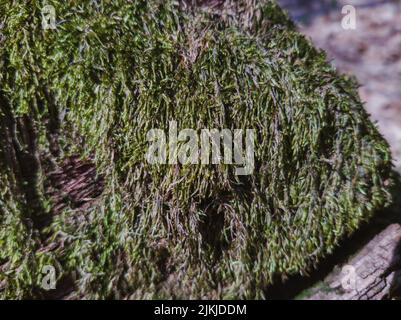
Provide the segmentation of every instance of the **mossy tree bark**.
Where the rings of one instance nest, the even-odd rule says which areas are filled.
[[[54,264],[61,275],[76,274],[74,284],[86,298],[263,298],[274,277],[303,272],[332,250],[344,236],[353,232],[377,210],[389,203],[391,159],[387,144],[370,121],[357,94],[355,82],[338,74],[327,62],[325,55],[317,50],[298,32],[276,2],[250,0],[198,1],[202,4],[215,3],[209,10],[204,6],[183,10],[177,1],[130,1],[117,0],[104,5],[84,0],[78,7],[72,2],[54,1],[58,24],[56,30],[41,30],[42,1],[24,1],[0,6],[0,17],[6,16],[4,27],[5,41],[1,47],[1,131],[5,142],[1,157],[5,173],[15,189],[0,185],[2,193],[18,195],[18,201],[11,195],[3,202],[9,207],[0,221],[0,259],[9,261],[4,297],[33,297],[43,265]],[[255,148],[255,170],[251,176],[236,176],[234,165],[154,165],[144,161],[148,149],[147,132],[155,128],[168,132],[170,121],[177,121],[180,129],[189,128],[198,132],[203,129],[255,130],[257,134]],[[67,115],[61,129],[63,150],[82,159],[94,154],[95,162],[105,179],[105,187],[98,203],[87,207],[61,206],[48,229],[54,250],[38,252],[36,243],[31,245],[32,228],[40,228],[40,216],[47,202],[41,200],[42,151],[58,157],[59,113]],[[86,178],[58,188],[72,198],[87,197],[87,192],[71,190]],[[64,177],[66,172],[82,172],[73,160],[72,169],[58,171],[57,177]],[[21,233],[20,215],[28,226]]]

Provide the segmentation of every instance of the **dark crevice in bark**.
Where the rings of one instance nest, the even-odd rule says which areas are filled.
[[[20,198],[26,224],[30,227],[38,228],[38,219],[45,211],[42,204],[38,181],[41,169],[38,150],[37,139],[37,131],[33,119],[30,115],[24,115],[19,117],[15,117],[11,109],[9,102],[3,93],[0,90],[0,109],[2,114],[0,116],[0,129],[4,138],[2,142],[3,144],[0,156],[3,160],[6,170],[11,176],[13,182],[11,187],[13,192]]]
[[[47,138],[49,142],[49,146],[50,152],[53,157],[59,157],[60,155],[59,137],[60,129],[60,124],[59,109],[57,106],[53,96],[46,87],[43,89],[43,93],[47,102],[48,111],[47,130]]]

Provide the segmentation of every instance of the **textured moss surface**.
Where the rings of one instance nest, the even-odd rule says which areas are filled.
[[[275,276],[303,273],[333,249],[338,242],[390,201],[387,191],[391,162],[388,146],[369,119],[358,96],[354,80],[338,75],[326,61],[325,55],[317,50],[300,34],[274,1],[227,1],[219,6],[193,6],[176,1],[48,1],[56,10],[57,30],[43,30],[41,26],[42,1],[0,1],[1,34],[0,47],[0,127],[1,131],[0,192],[0,296],[8,298],[45,297],[50,294],[41,288],[43,265],[55,265],[59,285],[69,283],[74,297],[103,298],[261,298]],[[179,128],[255,129],[255,171],[250,176],[236,176],[232,165],[150,165],[144,159],[148,146],[145,135],[152,128],[168,129],[170,120],[176,120]],[[55,213],[44,186],[46,166],[72,154],[93,158],[106,182],[102,196],[88,208],[69,208]],[[44,229],[38,221],[52,215],[52,221]],[[53,250],[43,250],[48,245],[54,244]]]

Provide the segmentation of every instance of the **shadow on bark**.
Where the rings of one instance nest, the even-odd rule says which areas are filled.
[[[400,241],[395,252],[394,253],[394,258],[391,265],[391,270],[388,271],[390,272],[394,272],[393,279],[390,288],[390,295],[388,298],[392,299],[401,300],[401,241]]]

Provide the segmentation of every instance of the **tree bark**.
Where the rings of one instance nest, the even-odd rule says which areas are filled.
[[[324,281],[311,290],[311,294],[305,299],[314,300],[380,300],[392,297],[393,293],[401,287],[401,226],[398,224],[392,224],[379,234],[364,247],[353,257],[348,260],[348,262],[341,266],[336,266],[332,272],[328,275]]]

